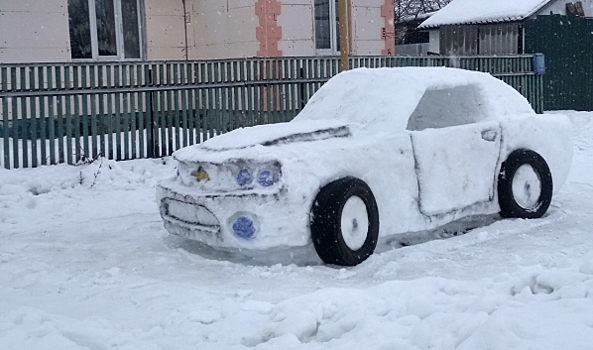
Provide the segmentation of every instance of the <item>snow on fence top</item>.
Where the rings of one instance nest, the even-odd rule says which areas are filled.
[[[552,0],[454,0],[421,24],[418,28],[430,28],[446,25],[489,23],[516,21],[522,20],[532,15],[549,3]]]

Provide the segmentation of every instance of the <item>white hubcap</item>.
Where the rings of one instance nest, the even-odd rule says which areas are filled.
[[[367,239],[369,222],[368,213],[364,202],[360,197],[353,196],[348,199],[343,207],[341,219],[341,230],[343,239],[345,243],[351,250],[355,251],[361,248]]]
[[[525,209],[534,209],[537,207],[541,193],[541,181],[538,175],[530,165],[525,164],[518,168],[513,179],[512,186],[513,195],[518,205]]]

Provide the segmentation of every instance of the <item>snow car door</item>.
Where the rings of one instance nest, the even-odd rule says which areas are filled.
[[[413,148],[416,161],[416,173],[418,178],[420,211],[426,215],[436,215],[462,209],[477,203],[491,201],[494,195],[495,174],[500,152],[501,136],[500,126],[498,122],[491,122],[475,123],[436,129],[427,129],[411,133]]]

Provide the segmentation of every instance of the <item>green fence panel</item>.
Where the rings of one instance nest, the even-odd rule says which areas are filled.
[[[582,110],[593,110],[593,73],[590,68],[593,63],[593,19],[573,16],[548,15],[539,17],[525,22],[525,52],[545,54],[546,73],[543,79],[545,85],[544,98],[547,110],[563,110],[567,109]]]
[[[118,160],[148,157],[165,157],[181,147],[201,142],[216,135],[241,127],[289,121],[296,116],[310,98],[328,79],[339,73],[341,65],[338,57],[293,57],[287,58],[160,62],[121,62],[22,64],[0,64],[0,138],[0,166],[7,168],[35,167],[41,164],[76,163],[88,161],[100,156]],[[508,57],[351,57],[350,67],[446,66],[488,72],[513,86],[527,98],[538,112],[543,111],[543,77],[535,75],[533,67],[533,54]]]
[[[11,166],[9,150],[10,149],[9,142],[9,135],[10,117],[8,112],[9,100],[8,98],[3,95],[0,98],[0,103],[2,104],[3,122],[2,134],[3,140],[3,163],[6,168],[10,168]],[[1,90],[4,95],[8,90],[7,67],[0,67],[0,72],[2,88]]]
[[[12,135],[13,141],[12,145],[13,151],[13,162],[15,167],[18,168],[19,166],[19,151],[18,138],[20,126],[20,120],[18,114],[18,97],[13,97],[11,102],[12,122]],[[19,91],[17,84],[16,68],[11,69],[10,79],[11,85],[14,91]]]

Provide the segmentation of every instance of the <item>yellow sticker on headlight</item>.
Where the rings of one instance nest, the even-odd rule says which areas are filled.
[[[209,174],[201,167],[196,171],[192,172],[191,175],[195,177],[198,181],[204,181],[209,179]]]

